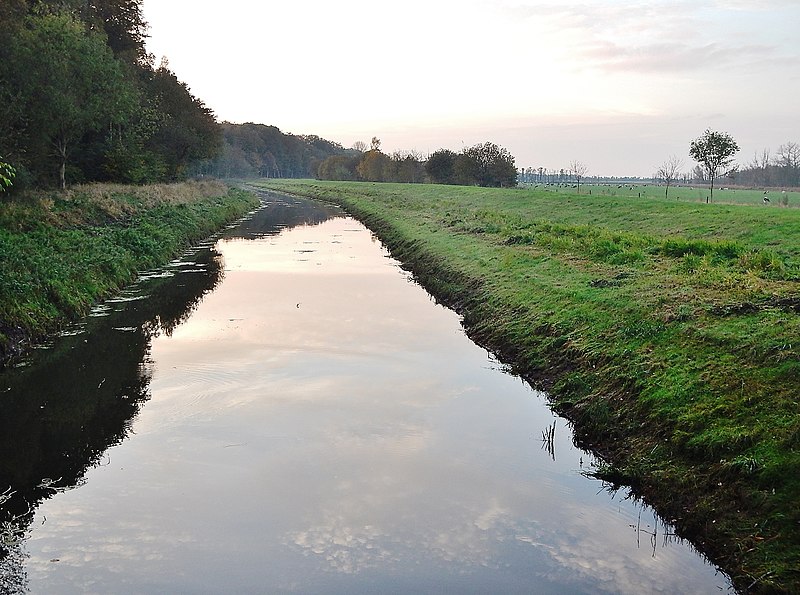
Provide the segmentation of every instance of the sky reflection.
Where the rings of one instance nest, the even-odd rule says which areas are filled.
[[[30,557],[27,568],[34,592],[388,592],[428,591],[577,593],[708,592],[728,583],[683,544],[637,545],[638,506],[597,492],[602,486],[579,475],[588,456],[574,448],[564,421],[556,422],[555,462],[541,444],[541,431],[554,420],[539,395],[515,378],[500,372],[487,354],[464,337],[457,315],[437,305],[402,273],[368,231],[349,218],[340,217],[251,240],[224,240],[216,244],[226,267],[223,282],[200,302],[190,319],[152,341],[148,354],[151,398],[139,413],[128,439],[107,451],[108,463],[88,471],[85,485],[45,502],[39,509],[27,547]]]

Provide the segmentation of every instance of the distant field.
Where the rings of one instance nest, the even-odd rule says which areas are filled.
[[[766,206],[763,201],[765,191],[756,189],[715,188],[713,198],[715,204],[749,204],[764,207],[781,208],[781,198],[784,196],[788,199],[788,206],[795,208],[800,207],[800,191],[794,190],[788,190],[784,193],[780,190],[768,190],[767,195],[770,202]],[[656,185],[622,184],[581,184],[581,194],[596,196],[665,199],[665,187]],[[711,196],[709,188],[700,186],[670,186],[667,200],[673,201],[706,203],[706,198]],[[566,194],[575,194],[576,190],[571,184],[559,186],[555,185],[550,186],[533,184],[525,186],[550,192]]]

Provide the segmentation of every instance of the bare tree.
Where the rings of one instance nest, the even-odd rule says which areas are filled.
[[[588,166],[580,161],[574,160],[569,163],[569,172],[572,177],[576,180],[578,193],[580,193],[580,187],[581,181],[585,176],[588,171]]]
[[[672,154],[659,168],[656,174],[657,179],[662,180],[665,184],[665,198],[668,198],[668,191],[673,182],[677,180],[684,165],[683,160]]]
[[[775,163],[780,169],[782,176],[782,181],[785,185],[792,186],[800,185],[800,144],[793,142],[789,142],[778,147]]]
[[[749,168],[753,173],[753,177],[756,184],[767,186],[769,181],[769,169],[772,164],[771,154],[769,148],[765,148],[759,153],[755,153],[752,161],[749,166]]]
[[[367,146],[365,142],[361,141],[357,141],[352,144],[352,149],[361,153],[362,153],[366,152],[367,148]]]

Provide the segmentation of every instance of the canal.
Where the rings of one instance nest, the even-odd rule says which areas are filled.
[[[729,591],[729,582],[644,505],[586,476],[594,457],[574,447],[568,423],[552,415],[542,396],[465,337],[457,315],[433,302],[364,226],[331,206],[268,193],[261,209],[106,303],[17,368],[0,375],[0,591],[14,593],[491,593],[712,593]]]

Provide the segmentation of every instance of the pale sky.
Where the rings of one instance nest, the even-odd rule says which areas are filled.
[[[387,3],[371,0],[286,0],[266,2],[247,0],[143,0],[144,17],[150,25],[149,51],[159,59],[166,55],[172,70],[222,121],[267,123],[293,134],[315,134],[347,146],[379,136],[384,152],[415,149],[425,154],[444,147],[456,150],[489,140],[505,147],[516,157],[517,167],[567,168],[571,160],[583,161],[592,175],[650,175],[672,154],[684,159],[687,172],[694,164],[688,156],[689,143],[707,128],[730,133],[740,145],[739,164],[746,164],[765,147],[774,153],[780,144],[800,140],[800,0],[589,1],[489,0],[409,0]]]

